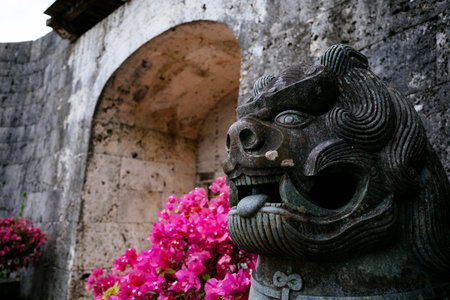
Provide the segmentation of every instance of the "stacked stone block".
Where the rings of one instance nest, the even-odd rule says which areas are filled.
[[[75,241],[72,228],[76,227],[78,216],[77,204],[72,197],[66,197],[65,188],[75,187],[73,183],[69,184],[62,175],[66,166],[63,161],[64,150],[68,134],[64,125],[65,118],[70,112],[70,104],[66,101],[71,92],[71,71],[67,64],[70,48],[69,42],[60,39],[56,34],[52,33],[34,42],[0,44],[0,190],[0,216],[4,217],[19,212],[22,191],[26,193],[24,216],[30,219],[51,238],[44,248],[39,268],[29,268],[24,272],[21,290],[24,295],[40,295],[40,299],[51,299],[52,295],[65,293],[65,281],[69,279],[70,267],[67,263],[70,259],[70,249]]]

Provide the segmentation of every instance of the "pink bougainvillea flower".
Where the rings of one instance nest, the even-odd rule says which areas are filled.
[[[193,290],[197,291],[200,289],[201,285],[200,280],[197,276],[197,274],[192,271],[190,271],[184,264],[181,269],[175,273],[176,278],[177,278],[179,283],[180,283],[182,289],[186,292],[190,289],[195,289]]]
[[[162,294],[158,296],[157,300],[172,300],[175,298],[172,295]]]
[[[206,297],[205,295],[205,300],[216,300],[220,299],[220,296],[223,295],[223,291],[221,287],[221,281],[220,281],[215,278],[211,278],[213,279],[208,280],[205,285],[205,291]]]
[[[135,249],[133,248],[128,248],[124,254],[116,258],[114,263],[113,264],[113,268],[114,270],[118,270],[122,272],[125,271],[126,267],[135,263],[137,258],[137,254]]]
[[[12,213],[10,217],[2,218],[0,220],[0,273],[7,277],[12,273],[21,268],[27,266],[32,263],[36,264],[37,260],[41,255],[40,248],[48,239],[42,231],[38,228],[35,228],[33,222],[32,222],[26,218],[16,217]]]
[[[227,229],[227,214],[230,209],[228,199],[228,188],[225,184],[225,177],[215,179],[210,188],[216,195],[209,200],[204,189],[196,188],[189,193],[178,198],[174,195],[169,196],[163,210],[158,213],[159,221],[153,224],[152,231],[148,238],[152,243],[150,247],[138,254],[134,248],[127,249],[124,254],[118,257],[113,264],[113,272],[109,273],[100,268],[95,268],[87,280],[86,288],[92,291],[96,299],[107,299],[111,300],[124,299],[154,299],[161,300],[184,299],[205,299],[209,300],[222,299],[247,299],[250,282],[250,274],[256,263],[256,256],[238,249],[230,239]]]
[[[243,292],[245,292],[246,287],[250,285],[250,281],[247,275],[248,274],[245,274],[243,269],[239,269],[238,273],[228,273],[222,281],[222,288],[225,296],[226,295],[231,295],[235,296],[239,295]]]

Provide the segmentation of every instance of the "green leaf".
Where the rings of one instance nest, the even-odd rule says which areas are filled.
[[[174,274],[177,272],[175,270],[171,268],[168,268],[163,271],[167,274]]]
[[[113,286],[106,290],[103,294],[103,300],[107,300],[108,296],[111,295],[117,295],[117,294],[119,290],[118,284],[120,283],[116,282]]]
[[[157,295],[159,294],[153,291],[149,291],[144,294],[145,295]]]
[[[205,273],[206,274],[202,274],[202,279],[206,281],[210,279],[212,277],[210,275]]]

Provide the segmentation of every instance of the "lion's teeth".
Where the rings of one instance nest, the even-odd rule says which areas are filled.
[[[253,176],[243,175],[238,178],[234,179],[234,183],[238,186],[255,185],[270,183],[279,182],[281,176]]]

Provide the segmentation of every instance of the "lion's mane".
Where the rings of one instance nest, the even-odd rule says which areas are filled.
[[[328,126],[337,136],[349,144],[369,153],[377,155],[379,165],[385,173],[387,188],[393,192],[399,209],[400,225],[407,242],[406,246],[412,248],[416,257],[425,267],[438,272],[448,272],[450,268],[450,220],[449,205],[450,191],[447,177],[439,161],[428,142],[420,117],[409,102],[395,90],[388,86],[368,69],[368,62],[366,57],[349,46],[335,45],[327,50],[321,59],[321,64],[332,70],[338,79],[340,93],[336,104],[328,113]]]

